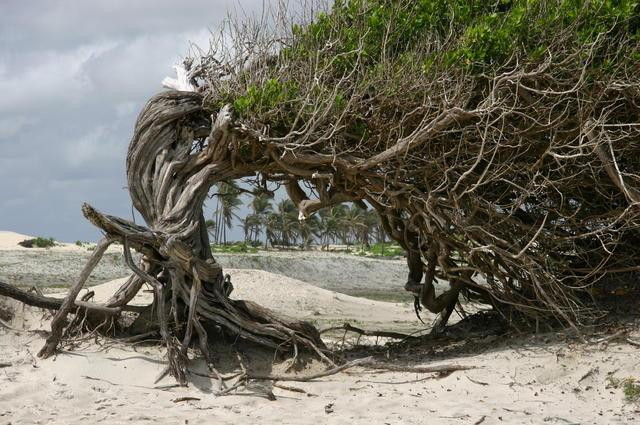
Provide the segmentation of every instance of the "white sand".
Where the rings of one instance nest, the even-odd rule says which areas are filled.
[[[20,241],[21,242],[28,239],[33,239],[34,237],[13,232],[7,231],[0,231],[0,250],[16,250],[29,249],[18,245]]]
[[[379,373],[357,369],[310,383],[283,383],[305,390],[309,395],[273,388],[277,401],[246,395],[214,396],[217,382],[193,375],[191,386],[184,388],[154,389],[153,381],[163,367],[163,349],[154,347],[134,347],[117,344],[108,349],[88,341],[71,352],[63,351],[54,358],[41,361],[35,355],[44,342],[39,333],[7,331],[0,326],[0,361],[12,364],[0,370],[0,423],[27,424],[159,423],[164,424],[375,424],[633,424],[640,420],[638,404],[625,403],[620,389],[607,388],[607,375],[622,378],[639,375],[638,349],[626,344],[596,345],[589,350],[585,346],[545,341],[545,336],[500,342],[495,336],[474,343],[475,356],[453,350],[443,359],[437,359],[425,349],[405,354],[398,363],[417,365],[456,363],[478,367],[470,371],[458,372],[441,379],[410,373]],[[296,316],[315,305],[324,314],[363,318],[365,311],[370,316],[404,317],[402,307],[339,295],[267,273],[242,271],[232,272],[237,295],[263,302],[267,306]],[[9,324],[18,329],[48,329],[50,314],[5,300],[18,312]],[[119,282],[114,282],[94,288],[99,298],[108,296]],[[194,397],[200,400],[173,402],[180,397]],[[165,378],[159,385],[172,385],[172,378]],[[258,393],[271,385],[259,383]],[[296,299],[295,306],[285,300]]]
[[[497,337],[477,338],[443,350],[417,346],[402,353],[389,352],[394,364],[425,365],[457,363],[477,367],[439,379],[414,373],[382,373],[356,369],[309,383],[286,382],[282,384],[304,389],[309,395],[271,387],[270,383],[256,383],[252,389],[260,394],[270,388],[278,399],[274,402],[258,396],[236,395],[216,397],[217,383],[207,378],[191,376],[191,385],[186,388],[154,389],[154,379],[164,367],[164,351],[161,347],[87,341],[69,351],[65,348],[54,358],[42,360],[35,356],[45,341],[42,333],[32,331],[49,330],[51,314],[0,297],[0,319],[8,305],[14,314],[8,323],[18,331],[7,330],[0,324],[0,364],[10,364],[0,368],[0,424],[139,424],[360,424],[640,424],[640,405],[625,402],[621,388],[610,388],[608,377],[640,377],[639,349],[626,343],[596,344],[590,347],[567,344],[552,336],[535,336],[503,341]],[[378,302],[343,295],[272,273],[252,270],[229,270],[235,289],[232,297],[252,300],[287,315],[314,321],[324,326],[347,321],[371,329],[411,330],[420,328],[410,305]],[[98,301],[107,299],[124,280],[120,279],[92,288]],[[0,232],[0,249],[18,249],[14,245],[27,236]],[[136,303],[149,303],[150,293],[142,292]],[[175,383],[169,376],[157,385],[170,385]],[[173,402],[180,397],[194,397],[199,400]],[[314,363],[307,367],[317,371],[321,365]]]
[[[224,269],[231,275],[234,288],[231,298],[249,300],[280,313],[294,318],[319,322],[324,324],[329,323],[341,324],[349,321],[352,325],[365,324],[370,327],[387,327],[392,326],[396,329],[420,330],[422,325],[415,319],[414,307],[409,304],[389,303],[354,297],[322,289],[301,281],[259,270],[246,270]],[[122,278],[86,289],[95,292],[95,302],[105,302],[128,278]],[[130,304],[139,305],[148,305],[152,300],[151,290],[142,290]],[[425,319],[431,320],[435,317],[427,313],[423,315]],[[61,292],[58,296],[65,295]]]
[[[55,246],[50,248],[39,248],[35,247],[31,248],[25,248],[18,243],[28,239],[33,239],[36,237],[9,231],[0,231],[0,251],[5,251],[16,250],[20,251],[24,250],[35,251],[44,251],[48,250],[63,251],[86,252],[88,247],[95,246],[95,243],[85,243],[81,246],[71,243],[55,241]],[[114,250],[113,245],[108,249]],[[120,252],[122,248],[115,248]]]

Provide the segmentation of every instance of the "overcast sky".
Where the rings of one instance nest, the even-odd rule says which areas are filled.
[[[125,187],[125,154],[137,114],[147,99],[162,89],[161,82],[165,76],[173,76],[172,65],[187,53],[190,41],[200,45],[207,44],[209,29],[215,29],[222,18],[240,3],[246,12],[262,9],[263,0],[126,0],[1,0],[0,5],[0,229],[69,241],[98,239],[99,232],[84,219],[79,208],[85,200],[102,211],[127,218],[131,217],[131,202]]]

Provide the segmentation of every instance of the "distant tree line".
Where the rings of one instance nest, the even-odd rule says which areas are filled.
[[[234,183],[222,182],[216,185],[217,192],[213,194],[218,199],[212,218],[205,222],[213,244],[224,244],[229,242],[229,234],[234,225],[234,219],[240,220],[244,234],[244,241],[253,245],[266,244],[273,246],[301,246],[306,248],[312,245],[320,245],[327,248],[329,244],[360,245],[367,247],[372,243],[385,243],[386,237],[375,211],[362,209],[354,204],[348,205],[342,204],[320,210],[318,213],[303,220],[299,220],[299,213],[292,200],[284,199],[275,203],[268,194],[259,194],[251,198],[247,205],[251,212],[242,218],[238,213],[243,203],[241,198],[242,190]]]

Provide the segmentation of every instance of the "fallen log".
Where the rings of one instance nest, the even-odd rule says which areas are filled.
[[[55,298],[37,294],[20,289],[13,285],[0,281],[0,296],[5,296],[16,300],[30,306],[50,310],[59,310],[64,302],[64,298]],[[133,306],[113,307],[80,300],[75,300],[74,305],[79,312],[86,311],[108,315],[115,315],[123,311],[130,311],[139,312],[146,307],[140,306]]]
[[[61,299],[43,296],[22,290],[10,284],[0,281],[0,296],[4,296],[15,299],[25,304],[35,307],[53,310],[57,310],[62,306],[63,299]]]

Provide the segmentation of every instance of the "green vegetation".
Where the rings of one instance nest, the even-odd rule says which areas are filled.
[[[332,53],[340,58],[334,65],[337,69],[350,69],[354,64],[360,48],[365,59],[364,65],[370,66],[392,59],[404,60],[414,52],[425,53],[430,62],[441,56],[447,65],[471,67],[479,71],[499,64],[516,51],[524,56],[538,55],[553,43],[553,34],[569,31],[575,32],[577,42],[590,43],[600,34],[609,31],[635,38],[640,37],[640,3],[633,0],[547,0],[429,0],[407,1],[375,0],[337,0],[329,14],[319,13],[315,22],[303,29],[297,26],[293,29],[298,44],[283,53],[291,58],[313,54],[330,40],[334,43]],[[423,46],[432,44],[435,38],[445,42],[436,52],[420,51]]]
[[[252,197],[247,205],[252,211],[241,219],[236,212],[242,204],[237,186],[234,190],[226,190],[219,195],[218,205],[211,220],[207,220],[207,227],[213,242],[212,247],[213,252],[255,252],[256,247],[263,245],[307,248],[313,244],[318,244],[325,248],[332,244],[352,246],[358,244],[357,255],[388,256],[404,255],[403,249],[396,244],[386,243],[386,237],[375,212],[371,210],[364,210],[355,205],[339,205],[321,210],[316,214],[304,220],[299,220],[297,209],[291,200],[282,200],[274,206],[268,195],[260,194]],[[226,243],[226,232],[233,227],[233,217],[241,220],[244,233],[244,243]]]
[[[362,256],[379,256],[388,257],[403,256],[405,253],[404,249],[396,243],[385,243],[379,242],[368,246],[370,247],[362,246],[358,247],[355,251],[354,254]]]
[[[284,102],[294,97],[297,93],[295,85],[291,82],[283,84],[277,79],[273,78],[268,80],[261,86],[254,85],[248,86],[246,94],[237,98],[233,102],[234,108],[239,114],[244,115],[252,113],[259,113],[271,110],[276,107],[279,103]]]
[[[258,249],[252,246],[242,242],[232,242],[234,243],[220,244],[212,244],[210,245],[212,253],[254,253],[258,252]]]
[[[19,245],[27,248],[50,248],[56,245],[54,238],[49,238],[37,237],[33,239],[28,239],[18,243]]]
[[[629,377],[622,379],[617,378],[610,375],[607,379],[609,386],[615,388],[622,388],[625,399],[628,402],[635,402],[640,401],[640,384],[634,377]]]
[[[640,400],[640,385],[635,378],[627,378],[622,381],[623,392],[625,396],[625,400],[629,402],[635,402]]]
[[[591,71],[599,73],[615,60],[637,57],[640,38],[640,3],[636,0],[410,0],[336,0],[328,13],[318,13],[313,22],[306,26],[293,25],[286,47],[279,53],[279,64],[255,77],[244,78],[240,87],[235,80],[224,83],[212,99],[215,109],[229,102],[241,117],[270,124],[276,130],[289,131],[297,125],[302,125],[319,109],[327,110],[333,119],[349,111],[350,106],[346,99],[356,94],[367,93],[372,97],[391,96],[409,79],[432,79],[438,74],[455,68],[483,80],[514,59],[539,63],[545,60],[545,52],[552,48],[559,38],[579,46],[588,45],[604,34],[611,38],[631,40],[621,48],[591,61]],[[363,119],[355,118],[344,129],[344,133],[367,138],[376,135]],[[312,82],[308,74],[281,71],[295,69],[302,64],[311,65],[325,70]],[[350,73],[359,76],[355,86],[343,84],[343,77]],[[397,87],[390,86],[387,81],[397,81]]]

